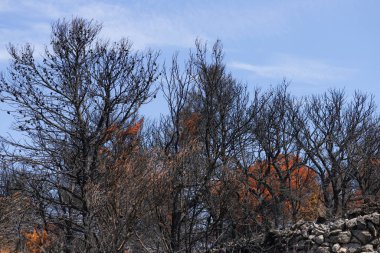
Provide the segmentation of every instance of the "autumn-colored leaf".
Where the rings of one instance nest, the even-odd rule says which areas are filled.
[[[190,134],[196,134],[197,130],[198,132],[198,127],[200,118],[200,114],[196,113],[192,113],[191,115],[184,120],[184,124],[187,130]]]
[[[126,135],[137,135],[140,130],[141,127],[144,121],[144,118],[141,119],[135,124],[131,126],[124,131],[123,131],[121,135],[125,136]]]
[[[26,243],[26,248],[27,246],[29,252],[32,253],[41,253],[45,252],[44,248],[48,246],[49,246],[51,240],[48,234],[45,230],[39,232],[35,229],[30,233],[25,233]]]

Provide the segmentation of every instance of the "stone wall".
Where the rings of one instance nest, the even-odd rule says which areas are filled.
[[[315,252],[320,253],[337,252],[339,253],[374,252],[378,250],[380,242],[379,236],[380,226],[380,214],[377,212],[371,214],[362,215],[349,219],[337,219],[336,221],[319,224],[312,222],[299,222],[290,228],[283,230],[272,230],[266,237],[263,245],[268,247],[273,246],[273,252]]]
[[[280,230],[271,230],[264,235],[256,235],[250,240],[242,241],[224,245],[223,247],[211,252],[232,252],[237,253],[260,252],[287,252],[292,253],[305,252],[326,253],[330,252],[345,253],[368,252],[380,252],[380,215],[377,211],[370,214],[362,215],[345,219],[338,219],[334,221],[321,223],[313,222],[306,222],[300,221],[291,227]]]

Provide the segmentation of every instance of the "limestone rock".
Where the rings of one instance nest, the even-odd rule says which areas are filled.
[[[304,223],[305,225],[305,221],[302,219],[300,220],[295,224],[293,226],[294,228],[298,228],[302,226]]]
[[[344,246],[347,248],[347,252],[349,253],[353,253],[360,252],[361,245],[357,243],[350,243]]]
[[[356,237],[352,236],[351,239],[351,241],[349,242],[354,243],[361,244],[361,243]]]
[[[301,233],[304,238],[308,238],[308,233],[307,229],[305,229],[301,231]]]
[[[315,243],[317,243],[319,245],[323,243],[324,241],[324,236],[323,235],[319,235],[314,238]]]
[[[377,231],[374,224],[370,221],[368,221],[367,226],[369,231],[373,237],[377,237]]]
[[[352,233],[353,236],[359,240],[362,244],[366,244],[371,241],[372,237],[371,233],[369,231],[363,230],[353,230]]]
[[[345,232],[340,232],[337,237],[339,243],[349,243],[351,239],[351,232],[349,231],[343,231]]]
[[[338,219],[338,220],[332,223],[331,226],[331,230],[333,230],[340,229],[340,230],[344,229],[345,224],[344,220],[340,219]]]
[[[340,244],[337,243],[333,245],[331,249],[333,253],[334,252],[339,252],[337,251],[341,248]]]
[[[366,214],[365,219],[370,221],[375,224],[378,225],[380,224],[380,214],[377,212],[373,213],[369,215],[367,215]]]
[[[376,212],[372,214],[372,219],[370,219],[370,221],[377,225],[380,225],[380,214]]]
[[[371,244],[377,246],[380,244],[380,238],[376,238],[375,240],[371,241]]]
[[[320,246],[324,247],[328,247],[331,245],[327,242],[322,243]]]
[[[318,228],[314,228],[316,229],[313,229],[312,233],[317,236],[322,235],[325,233],[325,230]]]
[[[330,253],[330,248],[328,247],[318,247],[316,251],[316,253]]]
[[[346,222],[346,227],[349,229],[354,228],[357,224],[357,218],[352,218],[354,219],[351,219],[347,221]]]
[[[367,244],[360,248],[360,249],[363,253],[363,251],[368,252],[374,252],[374,250],[373,245],[369,244]]]
[[[339,253],[347,253],[348,252],[346,248],[342,247],[336,252]]]
[[[331,231],[330,231],[329,235],[332,236],[337,235],[343,231],[340,229],[336,229]]]
[[[365,230],[366,228],[366,222],[363,216],[359,216],[358,218],[357,216],[357,229],[361,230]]]

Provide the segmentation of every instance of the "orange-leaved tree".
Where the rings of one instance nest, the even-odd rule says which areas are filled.
[[[261,161],[257,161],[245,170],[238,169],[237,172],[241,174],[241,186],[239,194],[241,201],[248,202],[253,210],[255,210],[258,216],[258,221],[264,222],[271,219],[270,214],[275,215],[280,212],[284,218],[283,223],[287,223],[292,220],[294,221],[300,218],[309,219],[316,218],[318,214],[319,200],[319,187],[316,174],[297,157],[293,155],[281,155],[274,161],[269,160]]]

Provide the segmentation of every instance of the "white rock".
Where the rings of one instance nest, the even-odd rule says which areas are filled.
[[[333,245],[332,248],[332,252],[338,252],[338,250],[342,247],[337,243]]]

